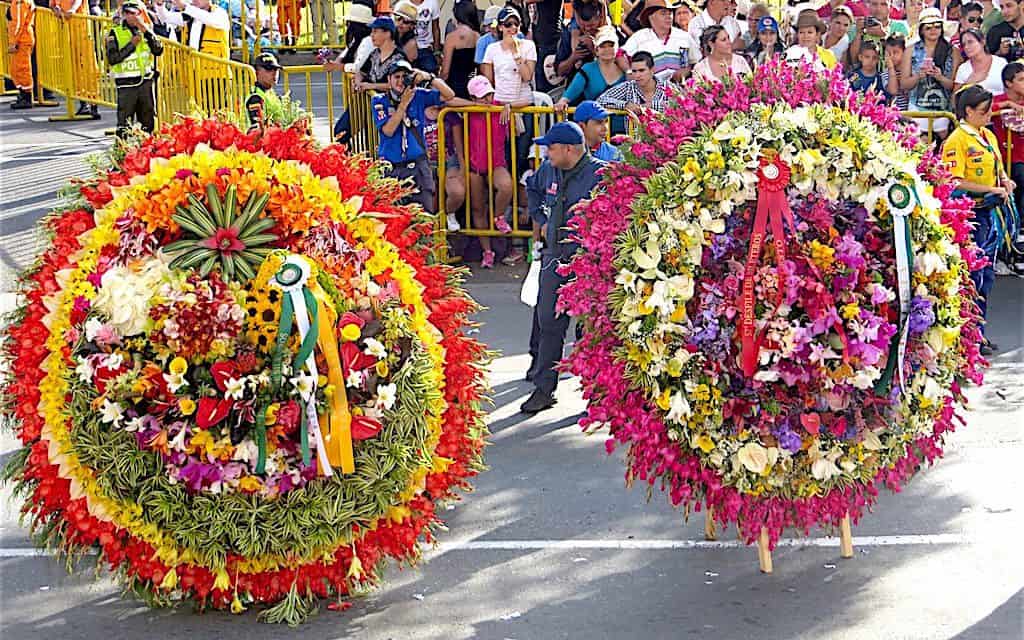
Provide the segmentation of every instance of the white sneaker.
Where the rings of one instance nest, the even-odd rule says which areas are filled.
[[[1003,276],[1010,275],[1013,273],[1007,264],[1000,260],[997,260],[994,266],[994,271],[995,275],[999,276]]]
[[[457,216],[453,213],[447,213],[447,230],[455,232],[461,230],[461,226],[457,220]]]

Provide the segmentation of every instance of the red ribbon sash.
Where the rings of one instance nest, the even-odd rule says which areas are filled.
[[[766,234],[769,226],[776,252],[776,262],[780,265],[786,260],[785,235],[785,222],[795,229],[793,217],[785,192],[790,179],[790,168],[776,157],[770,160],[762,158],[758,174],[759,182],[757,206],[753,230],[750,238],[748,254],[745,266],[740,309],[741,357],[741,365],[745,376],[753,376],[757,369],[759,352],[764,336],[757,336],[755,323],[756,317],[754,287]],[[775,305],[780,305],[784,298],[784,283],[780,276],[778,284]]]

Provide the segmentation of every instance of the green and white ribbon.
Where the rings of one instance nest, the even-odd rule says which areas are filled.
[[[909,332],[909,318],[912,296],[911,283],[913,252],[911,238],[910,217],[916,206],[921,204],[915,187],[894,181],[886,187],[886,197],[889,210],[893,220],[894,244],[898,285],[899,315],[899,329],[894,339],[885,370],[875,390],[881,392],[888,390],[895,369],[897,374],[901,391],[905,388],[905,364],[906,348]]]

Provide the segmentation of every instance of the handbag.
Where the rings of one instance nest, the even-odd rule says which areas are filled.
[[[531,264],[522,286],[520,294],[520,299],[523,304],[534,308],[537,304],[539,293],[539,283],[541,268],[541,259],[534,259]]]

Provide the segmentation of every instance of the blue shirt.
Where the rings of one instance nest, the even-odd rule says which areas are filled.
[[[579,248],[577,244],[565,241],[571,235],[567,227],[572,218],[580,210],[575,205],[589,198],[593,189],[601,182],[597,172],[607,164],[589,154],[585,154],[575,168],[563,171],[555,167],[546,159],[527,180],[528,211],[532,219],[540,226],[547,225],[544,254],[553,255],[561,259],[570,257]]]
[[[603,141],[600,146],[595,149],[591,149],[591,154],[597,159],[606,162],[619,162],[623,160],[623,157],[621,151],[606,141]]]
[[[393,99],[390,92],[374,96],[371,103],[375,125],[380,133],[378,153],[380,158],[394,164],[416,160],[427,153],[420,141],[424,141],[425,109],[443,104],[439,91],[435,89],[417,88],[406,110],[406,117],[391,136],[385,135],[382,130],[399,103]]]

